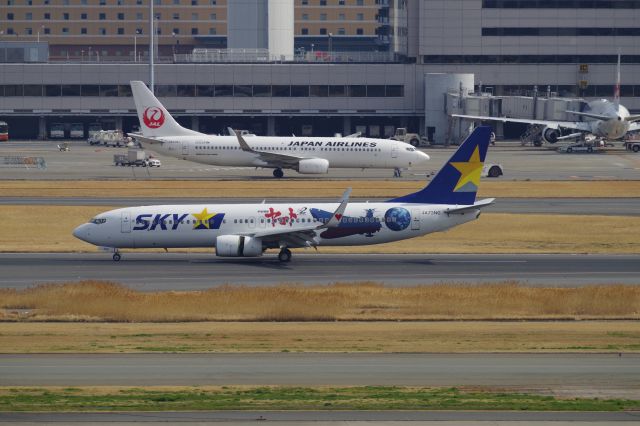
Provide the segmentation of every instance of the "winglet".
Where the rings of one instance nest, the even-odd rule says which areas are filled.
[[[236,132],[230,127],[228,127],[229,134],[236,137],[238,140],[240,146],[243,151],[254,152],[254,150],[249,146],[241,135],[241,134]]]
[[[344,192],[340,201],[340,205],[338,207],[332,215],[330,220],[322,227],[325,228],[331,228],[336,227],[339,225],[347,206],[350,195],[353,189],[349,187]]]

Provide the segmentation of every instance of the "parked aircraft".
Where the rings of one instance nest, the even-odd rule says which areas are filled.
[[[544,127],[541,134],[544,141],[552,144],[563,140],[574,139],[586,135],[592,135],[596,138],[609,141],[621,139],[629,132],[640,130],[640,115],[631,115],[626,107],[620,105],[620,54],[618,58],[616,84],[614,90],[614,102],[604,99],[591,101],[586,104],[584,111],[565,111],[573,115],[592,119],[588,121],[557,121],[526,119],[521,119],[502,117],[477,116],[453,114],[452,117],[471,120],[522,123]],[[563,136],[563,130],[571,130],[576,132]]]
[[[133,135],[145,148],[149,148],[159,153],[200,163],[211,165],[272,168],[274,177],[281,178],[284,174],[283,169],[292,169],[304,174],[326,174],[329,168],[368,168],[395,169],[398,176],[400,170],[418,165],[428,160],[429,156],[406,143],[393,140],[355,137],[283,137],[243,136],[234,132],[229,136],[212,136],[182,127],[174,119],[142,81],[131,81],[131,87],[140,123],[142,135]]]
[[[420,191],[383,202],[349,203],[350,188],[344,193],[339,203],[324,203],[308,202],[276,204],[265,202],[257,204],[224,204],[168,205],[129,207],[109,211],[100,214],[74,230],[72,235],[86,242],[114,250],[113,260],[118,261],[121,257],[118,250],[124,248],[164,248],[215,247],[217,256],[236,257],[259,257],[268,249],[279,249],[278,259],[283,262],[291,261],[291,248],[327,246],[352,246],[376,244],[402,240],[444,230],[477,219],[482,208],[492,204],[495,199],[486,199],[476,203],[476,195],[489,143],[491,128],[477,127],[427,186]]]

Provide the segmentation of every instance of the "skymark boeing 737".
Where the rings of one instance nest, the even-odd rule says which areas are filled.
[[[349,203],[350,188],[346,191],[338,204],[310,202],[275,204],[265,202],[257,204],[189,205],[162,205],[121,208],[100,214],[74,230],[74,236],[84,241],[114,250],[113,260],[120,260],[119,248],[164,248],[215,247],[217,256],[236,257],[259,257],[268,249],[280,249],[278,259],[283,262],[291,261],[291,248],[327,246],[352,246],[378,244],[406,239],[444,230],[477,219],[482,208],[494,203],[492,198],[476,202],[476,196],[492,130],[485,126],[476,128],[425,188],[417,192],[383,202],[365,203]]]
[[[274,177],[281,178],[284,174],[283,169],[292,169],[304,174],[326,174],[329,168],[377,168],[402,170],[421,164],[428,160],[429,156],[406,143],[388,139],[379,139],[355,137],[285,137],[243,136],[234,133],[230,136],[212,136],[182,127],[174,119],[142,81],[131,81],[131,87],[140,123],[142,135],[133,135],[144,147],[166,155],[205,164],[229,166],[272,168]]]

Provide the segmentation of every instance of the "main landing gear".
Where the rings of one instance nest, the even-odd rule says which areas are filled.
[[[282,169],[280,168],[275,168],[273,172],[273,176],[276,178],[282,178],[284,175],[284,173]]]
[[[393,177],[396,178],[401,178],[402,176],[402,172],[400,168],[395,168],[394,171]]]
[[[282,248],[278,255],[279,262],[290,262],[292,255],[291,251],[289,249],[285,248]]]

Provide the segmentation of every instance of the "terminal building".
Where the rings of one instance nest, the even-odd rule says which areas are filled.
[[[248,129],[261,134],[311,134],[320,136],[360,132],[369,136],[388,136],[397,127],[406,127],[441,144],[452,126],[444,120],[452,94],[487,93],[499,96],[529,96],[536,91],[543,96],[592,99],[613,97],[617,51],[622,54],[622,103],[633,113],[640,113],[640,0],[288,0],[154,0],[160,33],[155,71],[156,94],[184,125],[209,133],[222,133],[227,126]],[[132,79],[149,82],[148,51],[148,0],[3,0],[9,3],[0,13],[0,119],[8,122],[12,138],[46,137],[53,123],[82,123],[86,130],[93,123],[130,132],[138,123],[128,84]],[[294,16],[293,25],[274,21],[280,31],[269,37],[269,14],[236,13],[243,7],[250,11],[278,6]],[[255,20],[266,26],[267,35],[243,33],[234,16]],[[282,40],[271,46],[269,40],[291,32],[293,51]],[[504,126],[504,136],[513,138],[523,131],[522,126]],[[454,75],[451,79],[436,78],[437,74]]]

